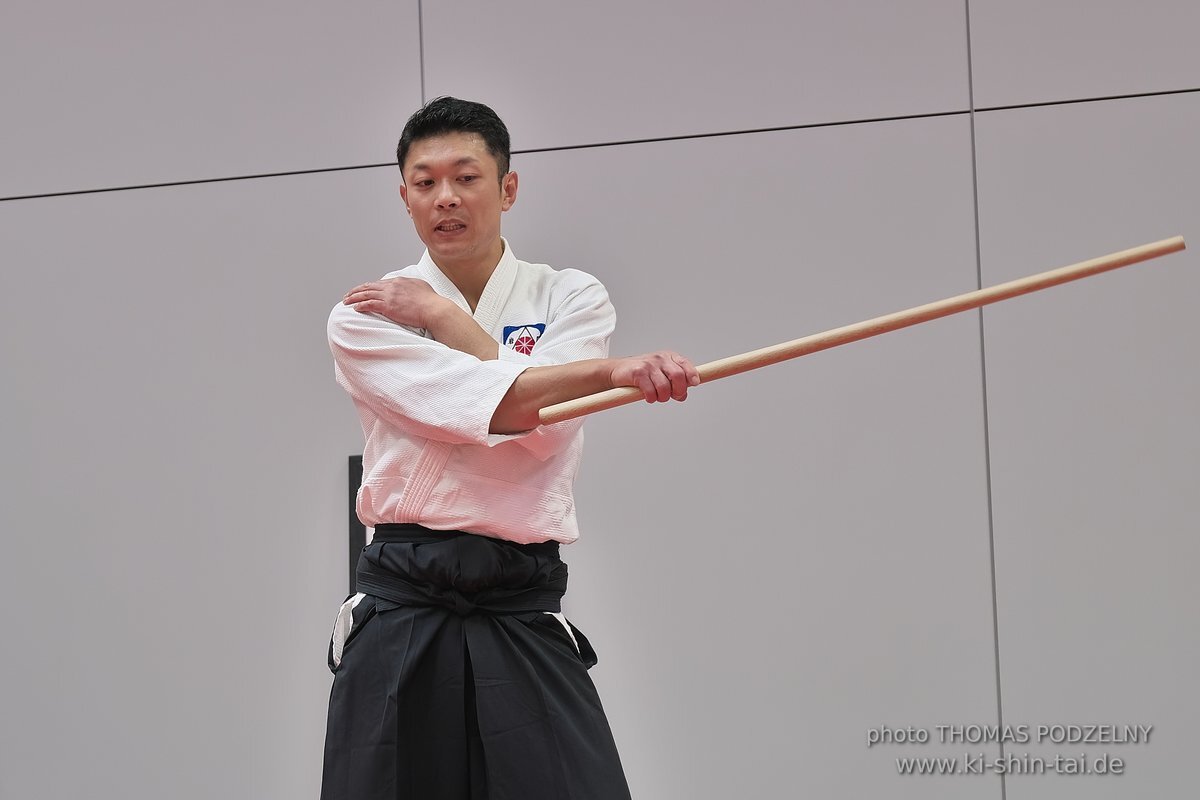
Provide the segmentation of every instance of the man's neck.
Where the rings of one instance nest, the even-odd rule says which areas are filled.
[[[485,257],[461,262],[456,261],[445,263],[434,260],[435,265],[447,276],[464,297],[473,313],[489,281],[505,252],[503,240],[498,238],[494,246]]]

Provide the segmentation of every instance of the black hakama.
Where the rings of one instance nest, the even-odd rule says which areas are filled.
[[[334,680],[330,699],[321,799],[331,800],[627,800],[630,796],[611,731],[587,670],[596,660],[588,640],[558,613],[568,573],[554,542],[524,545],[464,533],[434,531],[415,525],[381,525],[359,559],[356,588],[366,596],[345,605],[329,651]]]

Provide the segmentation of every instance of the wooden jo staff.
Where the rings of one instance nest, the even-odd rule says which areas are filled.
[[[954,314],[1183,250],[1186,245],[1181,235],[1052,270],[801,338],[703,364],[697,367],[702,384],[708,382]],[[541,424],[551,424],[631,403],[644,397],[638,388],[622,387],[546,407],[539,411]]]

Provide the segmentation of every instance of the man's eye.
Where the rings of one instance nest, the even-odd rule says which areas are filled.
[[[474,175],[465,175],[460,177],[460,180],[464,182],[472,182],[478,177]]]
[[[425,179],[427,180],[420,180],[416,182],[416,185],[420,187],[427,188],[433,184],[432,180]]]

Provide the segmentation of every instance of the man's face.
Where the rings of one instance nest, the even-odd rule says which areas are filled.
[[[510,172],[501,180],[496,160],[488,150],[481,136],[473,133],[450,133],[415,141],[408,152],[403,170],[404,183],[399,189],[418,234],[436,263],[445,269],[493,267],[502,253],[500,238],[500,217],[516,202],[517,174]]]

